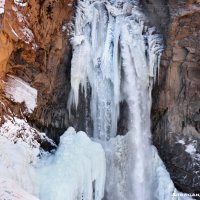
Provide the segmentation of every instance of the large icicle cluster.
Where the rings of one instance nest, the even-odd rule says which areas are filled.
[[[93,121],[93,131],[94,137],[106,140],[116,135],[117,129],[117,123],[119,116],[119,103],[124,97],[121,90],[124,66],[122,67],[123,63],[127,62],[126,55],[122,53],[122,48],[126,49],[127,53],[132,52],[133,57],[133,61],[136,67],[137,76],[142,78],[149,85],[149,77],[155,77],[162,49],[162,41],[161,36],[155,33],[155,30],[149,29],[142,24],[143,16],[136,6],[137,2],[129,1],[92,1],[82,0],[84,1],[79,1],[76,16],[74,28],[74,33],[72,38],[73,52],[71,75],[71,85],[72,89],[69,103],[70,107],[73,102],[77,108],[78,102],[80,85],[87,96],[88,82],[92,90],[90,106],[91,114]],[[141,43],[141,45],[137,42],[138,38]],[[130,44],[124,46],[125,42]]]
[[[102,148],[100,144],[91,141],[88,136],[83,132],[78,132],[77,134],[73,128],[69,128],[61,137],[60,144],[55,154],[49,157],[39,166],[38,171],[38,186],[40,191],[39,195],[40,199],[45,200],[79,200],[77,199],[86,200],[101,200],[104,195],[104,189],[106,173],[105,158],[104,150]]]

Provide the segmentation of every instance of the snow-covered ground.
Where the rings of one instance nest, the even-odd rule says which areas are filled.
[[[32,127],[27,123],[25,119],[20,119],[16,117],[13,118],[9,117],[11,118],[6,118],[4,123],[0,128],[0,136],[6,137],[8,140],[14,143],[21,143],[24,145],[25,145],[31,149],[33,155],[33,149],[36,152],[34,153],[36,156],[39,152],[40,145],[39,141],[41,141],[45,140],[52,144],[53,146],[55,145],[52,140],[51,140],[47,137],[45,133],[42,133],[38,131]]]
[[[33,185],[32,176],[33,178],[35,173],[33,167],[30,163],[36,162],[37,158],[36,152],[39,152],[39,150],[34,148],[29,147],[29,145],[24,142],[20,141],[15,143],[10,141],[6,137],[2,136],[0,136],[0,182],[1,180],[0,187],[0,195],[6,196],[5,200],[15,200],[16,195],[26,195],[26,193],[32,194],[34,191],[34,183]],[[12,185],[16,185],[19,187],[12,187]],[[25,194],[23,191],[24,189],[26,192]],[[10,182],[11,179],[14,182]]]

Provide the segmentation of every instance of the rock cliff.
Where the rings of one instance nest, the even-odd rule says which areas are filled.
[[[167,12],[169,21],[165,23],[167,28],[160,30],[164,32],[166,43],[164,52],[162,57],[159,76],[153,92],[153,100],[152,117],[153,123],[152,127],[153,133],[153,140],[170,173],[173,180],[178,189],[190,193],[200,193],[200,85],[199,87],[200,79],[200,39],[200,1],[189,0],[175,1],[169,0],[167,4],[163,7]],[[161,19],[164,19],[160,13]]]
[[[0,111],[1,116],[5,114],[22,116],[28,118],[29,122],[33,125],[45,131],[53,132],[57,129],[61,130],[62,128],[66,129],[68,119],[66,115],[66,106],[69,83],[68,77],[70,69],[70,64],[71,50],[68,39],[68,34],[70,27],[69,23],[72,18],[75,4],[75,0],[32,0],[28,1],[18,0],[8,1],[2,3],[2,13],[0,16],[1,21],[0,38],[0,70],[1,82],[0,86],[1,91],[0,100],[1,104]],[[37,89],[37,106],[32,114],[26,112],[25,107],[22,102],[14,102],[7,98],[5,87],[9,81],[9,76],[11,75],[20,78],[33,88]]]

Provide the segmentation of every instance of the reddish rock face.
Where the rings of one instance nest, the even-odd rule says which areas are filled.
[[[4,14],[1,15],[1,19],[2,23],[0,35],[2,43],[7,45],[3,54],[1,54],[0,61],[0,65],[3,59],[5,60],[2,55],[5,54],[8,58],[13,49],[17,50],[18,49],[22,48],[30,55],[31,59],[27,57],[23,60],[30,62],[35,62],[33,58],[36,53],[38,49],[42,48],[46,51],[53,42],[53,46],[61,50],[64,45],[64,41],[61,40],[66,40],[66,36],[62,37],[66,30],[62,32],[62,26],[66,26],[69,21],[70,20],[74,5],[74,0],[67,1],[63,0],[62,1],[50,0],[46,1],[40,0],[31,0],[29,1],[22,1],[25,3],[21,5],[14,3],[16,1],[6,1]],[[1,67],[1,71],[8,72],[5,68]],[[1,51],[3,47],[1,45],[0,49]]]
[[[152,113],[153,125],[153,135],[154,143],[157,147],[169,170],[172,178],[179,189],[185,192],[200,192],[200,160],[198,159],[200,148],[200,65],[200,1],[173,1],[169,0],[168,4],[170,20],[168,26],[168,30],[165,34],[166,42],[166,47],[162,57],[159,79],[154,89],[153,97],[154,101]],[[188,145],[193,145],[196,150],[192,153],[187,151]]]
[[[70,71],[70,63],[71,49],[68,40],[69,23],[72,18],[75,5],[75,0],[33,0],[27,1],[23,0],[21,4],[16,4],[15,1],[6,1],[4,14],[0,15],[1,24],[0,35],[0,89],[0,101],[6,105],[5,108],[2,103],[0,106],[0,115],[8,113],[7,108],[11,109],[11,113],[21,115],[20,110],[24,110],[22,104],[14,103],[5,98],[3,88],[4,86],[3,81],[7,81],[7,74],[11,74],[20,78],[29,84],[38,91],[37,106],[33,114],[22,113],[24,116],[29,118],[30,121],[39,126],[49,127],[50,123],[52,127],[63,127],[67,124],[66,109],[66,103],[67,99],[58,104],[59,100],[65,95],[67,96],[69,82],[66,71]]]

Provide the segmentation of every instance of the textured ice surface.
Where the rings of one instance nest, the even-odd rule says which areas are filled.
[[[28,110],[28,112],[32,112],[36,106],[37,102],[37,90],[33,88],[27,83],[21,79],[17,77],[9,75],[8,77],[8,81],[6,83],[5,90],[6,96],[15,102],[21,103],[24,102]]]

